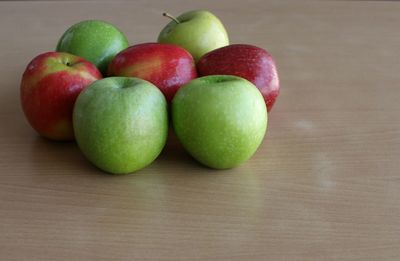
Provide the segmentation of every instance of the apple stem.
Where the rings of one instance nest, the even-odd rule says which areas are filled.
[[[167,17],[171,19],[177,23],[178,25],[180,23],[178,19],[172,15],[168,13],[163,13],[163,16]]]

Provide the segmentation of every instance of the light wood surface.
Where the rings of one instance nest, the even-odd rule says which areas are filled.
[[[189,1],[140,1],[127,2],[0,2],[0,125],[0,260],[400,260],[400,31],[400,5],[395,2],[340,1],[336,2],[228,1],[203,0],[196,3]],[[162,155],[149,167],[133,175],[113,176],[102,173],[85,160],[75,144],[50,142],[38,137],[23,117],[19,101],[19,81],[26,64],[37,54],[54,49],[58,39],[67,27],[80,20],[95,18],[112,22],[124,31],[132,44],[153,41],[167,21],[160,15],[164,10],[175,14],[198,8],[208,9],[218,15],[226,26],[233,43],[250,43],[266,48],[277,60],[281,81],[281,95],[270,115],[269,130],[263,145],[251,160],[236,169],[221,171],[210,170],[195,163],[172,137]]]

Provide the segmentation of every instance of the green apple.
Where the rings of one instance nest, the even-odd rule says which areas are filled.
[[[195,10],[193,11],[186,12],[176,18],[166,13],[163,15],[172,19],[163,29],[160,33],[157,42],[175,44],[182,47],[191,53],[196,62],[205,54],[213,50],[230,44],[227,33],[221,21],[214,15],[208,11],[200,10]]]
[[[266,132],[267,126],[267,111],[263,97],[256,87],[250,82],[237,76],[219,75],[200,77],[181,87],[172,101],[172,121],[175,132],[182,145],[193,157],[203,164],[212,168],[221,169],[231,168],[239,165],[251,157],[260,145]]]
[[[111,77],[94,82],[81,92],[76,101],[73,114],[73,124],[76,140],[83,153],[94,165],[107,172],[115,174],[125,174],[140,170],[155,160],[165,145],[168,131],[168,117],[166,100],[160,90],[149,82],[134,77]]]
[[[67,52],[84,58],[96,65],[103,74],[106,72],[109,63],[117,53],[127,48],[129,44],[127,39],[121,31],[111,24],[100,20],[86,20],[78,23],[72,26],[63,34],[58,43],[56,49],[59,52]]]

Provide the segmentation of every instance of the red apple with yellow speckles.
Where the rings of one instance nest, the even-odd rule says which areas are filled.
[[[80,92],[88,85],[94,81],[103,78],[96,66],[80,57],[66,53],[54,52],[48,52],[39,55],[32,60],[28,65],[22,77],[20,89],[20,95],[23,111],[31,126],[41,135],[50,139],[57,140],[74,140],[74,134],[72,124],[72,114],[75,101]]]
[[[149,81],[159,88],[165,96],[168,102],[170,103],[175,94],[180,87],[197,77],[195,63],[190,53],[184,49],[178,46],[170,44],[154,43],[145,43],[132,46],[117,54],[108,66],[108,76],[116,76],[137,77]]]

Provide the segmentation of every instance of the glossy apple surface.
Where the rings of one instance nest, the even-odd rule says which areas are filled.
[[[158,87],[164,94],[168,102],[170,102],[178,89],[184,84],[197,77],[196,68],[192,56],[184,49],[176,45],[156,43],[145,43],[130,47],[118,54],[112,61],[109,66],[108,75],[113,76],[120,76],[137,77],[149,81]]]
[[[235,44],[217,49],[203,56],[198,63],[198,72],[200,76],[213,75],[233,75],[245,78],[254,84],[259,89],[263,96],[269,112],[274,104],[279,94],[280,88],[279,83],[279,79],[275,62],[270,54],[263,49],[255,46],[244,44]]]
[[[145,167],[155,160],[165,145],[168,129],[167,103],[161,91],[151,83],[137,78],[125,77],[110,77],[93,83],[80,94],[75,105],[73,119],[76,140],[85,157],[99,168],[107,172],[115,174],[125,174],[137,171]]]
[[[113,25],[104,21],[96,20],[86,20],[78,23],[72,26],[63,34],[58,43],[56,50],[60,52],[67,52],[84,58],[96,65],[103,74],[106,73],[107,67],[114,56],[122,50],[128,47],[128,41],[123,33]]]
[[[224,75],[217,75],[198,78],[183,86],[177,93],[172,102],[172,122],[175,133],[185,149],[196,159],[203,164],[212,168],[221,169],[231,168],[239,165],[250,158],[255,152],[261,143],[265,134],[267,126],[267,110],[262,96],[255,86],[248,81],[240,77]]]
[[[205,54],[213,50],[229,44],[228,35],[225,28],[219,19],[213,14],[207,11],[201,10],[196,10],[192,11],[186,12],[172,20],[168,23],[160,33],[157,42],[174,44],[178,45],[189,51],[192,55],[196,62]]]
[[[41,135],[48,138],[56,140],[72,140],[74,136],[72,125],[72,114],[73,108],[76,98],[82,90],[84,88],[95,80],[101,79],[101,74],[94,65],[80,57],[66,53],[48,52],[35,57],[28,65],[22,77],[20,89],[20,97],[23,110],[31,126]]]

